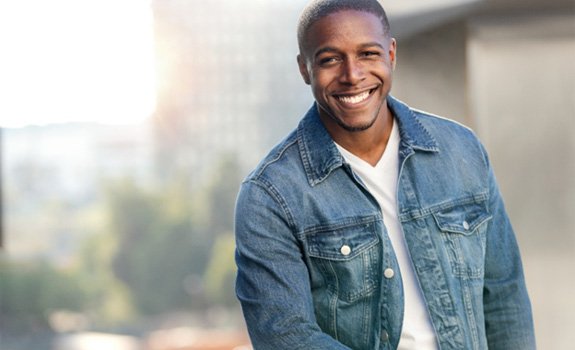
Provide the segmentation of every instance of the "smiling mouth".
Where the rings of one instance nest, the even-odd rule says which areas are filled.
[[[347,104],[353,105],[358,104],[368,99],[371,94],[375,89],[373,89],[354,95],[340,95],[335,97],[341,102]]]

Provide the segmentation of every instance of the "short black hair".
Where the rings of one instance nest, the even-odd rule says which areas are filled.
[[[298,44],[301,52],[303,49],[303,44],[305,40],[305,36],[310,27],[317,21],[325,17],[334,13],[346,10],[353,10],[371,13],[380,19],[385,33],[386,35],[390,35],[390,27],[388,19],[384,9],[377,0],[312,0],[304,9],[300,16],[298,24],[297,33]]]

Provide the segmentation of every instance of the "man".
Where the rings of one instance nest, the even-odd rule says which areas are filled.
[[[310,85],[316,101],[295,130],[267,156],[242,184],[236,207],[236,227],[238,275],[236,289],[255,349],[533,349],[535,345],[530,305],[526,290],[518,248],[484,149],[472,131],[454,122],[412,109],[389,95],[396,58],[396,41],[391,37],[385,12],[376,0],[317,0],[308,5],[301,16],[298,29],[299,69],[305,83]]]

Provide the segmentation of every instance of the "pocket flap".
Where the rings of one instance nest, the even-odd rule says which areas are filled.
[[[442,208],[433,213],[435,219],[439,228],[443,231],[453,232],[468,235],[472,234],[478,226],[487,221],[492,217],[489,213],[486,206],[486,201],[476,201],[463,204],[457,204]]]
[[[310,256],[318,258],[324,258],[334,260],[348,260],[353,258],[378,242],[377,233],[377,228],[378,220],[371,219],[358,223],[357,222],[338,225],[331,225],[307,234],[308,250]]]

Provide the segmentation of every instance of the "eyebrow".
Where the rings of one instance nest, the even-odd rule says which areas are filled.
[[[324,47],[320,49],[314,54],[314,58],[316,58],[322,54],[327,53],[336,53],[341,51],[333,47]]]
[[[379,48],[383,50],[385,50],[384,46],[380,43],[376,42],[372,42],[368,43],[362,44],[358,47],[361,49],[369,48],[370,47],[374,47],[374,46]]]
[[[340,52],[340,50],[334,47],[327,46],[320,49],[314,54],[314,58],[316,58],[320,55],[324,53],[336,53]],[[385,50],[384,49],[383,45],[377,42],[368,42],[370,43],[365,43],[358,46],[358,49],[365,49],[371,47],[377,47],[383,50]]]

